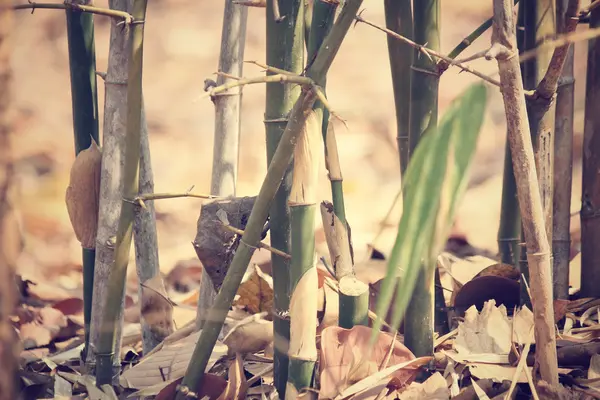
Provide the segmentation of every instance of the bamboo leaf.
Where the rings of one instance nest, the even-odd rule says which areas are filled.
[[[396,241],[391,254],[376,310],[378,317],[373,331],[378,332],[382,322],[381,316],[386,315],[390,305],[394,289],[397,289],[397,302],[392,327],[397,327],[409,301],[423,260],[428,261],[434,259],[444,243],[453,219],[454,213],[467,184],[467,171],[473,156],[483,119],[486,103],[486,88],[482,83],[471,86],[459,99],[454,101],[440,122],[439,127],[424,134],[411,159],[407,168],[403,187],[404,193],[404,210],[400,222]]]

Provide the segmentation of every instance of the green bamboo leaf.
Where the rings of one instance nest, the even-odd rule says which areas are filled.
[[[376,311],[378,318],[374,325],[375,336],[381,326],[381,316],[386,315],[389,309],[394,290],[397,294],[395,311],[391,326],[396,329],[411,297],[420,268],[435,266],[435,260],[447,237],[458,204],[466,188],[468,169],[474,153],[483,119],[486,103],[486,87],[482,84],[475,84],[465,91],[462,96],[454,101],[440,122],[438,128],[425,133],[416,149],[408,165],[403,185],[404,197],[404,207],[398,230],[397,237],[389,259],[387,273],[382,285]]]

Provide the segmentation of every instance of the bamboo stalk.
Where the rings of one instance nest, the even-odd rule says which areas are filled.
[[[572,185],[573,147],[574,91],[575,87],[574,68],[574,46],[570,46],[566,57],[557,92],[556,105],[554,150],[555,154],[554,165],[553,221],[553,251],[554,255],[553,270],[553,291],[555,299],[568,299],[569,293],[570,236],[570,216]],[[568,12],[569,0],[557,1],[557,32],[562,34],[567,32],[567,21],[572,17]]]
[[[409,45],[399,41],[388,35],[387,41],[394,95],[397,131],[397,143],[399,151],[400,170],[403,177],[409,160],[409,127],[411,86],[411,70],[414,49]],[[407,38],[413,38],[413,24],[411,0],[385,0],[384,4],[387,28]]]
[[[507,140],[505,147],[502,193],[500,220],[497,239],[498,243],[498,248],[501,262],[518,267],[520,258],[525,255],[521,253],[521,219],[519,209],[515,176],[514,177],[512,158],[508,141]]]
[[[266,61],[268,65],[301,75],[304,65],[304,0],[279,1],[281,16],[285,16],[285,22],[277,23],[272,1],[267,1],[266,16]],[[290,297],[290,260],[271,254],[273,274],[274,296],[274,383],[279,395],[283,399],[287,382],[287,370],[289,361],[287,356],[290,334],[289,307]],[[275,83],[266,83],[265,122],[267,146],[267,163],[271,163],[289,120],[287,116],[300,95],[300,86]],[[269,213],[271,224],[270,238],[272,247],[290,255],[290,227],[288,201],[291,185],[293,165],[289,165],[284,176]]]
[[[81,151],[90,147],[92,140],[99,144],[99,135],[96,70],[93,15],[67,8],[66,13],[71,85],[75,151],[76,155]],[[83,286],[84,310],[84,332],[85,342],[81,359],[85,360],[89,344],[94,272],[95,248],[82,248]],[[91,0],[80,0],[81,5],[90,5]]]
[[[545,229],[543,208],[535,165],[535,160],[529,127],[523,85],[518,57],[515,34],[516,30],[513,18],[513,3],[509,0],[494,0],[494,20],[492,45],[486,55],[487,59],[496,58],[498,64],[507,121],[508,135],[517,185],[517,191],[522,218],[530,270],[530,279],[535,327],[536,359],[541,377],[552,386],[558,385],[558,369],[556,355],[556,345],[553,315],[550,247]]]
[[[314,109],[309,115],[304,126],[304,132],[300,134],[294,153],[294,169],[293,180],[288,203],[290,208],[291,238],[290,285],[291,294],[290,309],[290,334],[288,378],[286,389],[286,399],[296,399],[300,391],[313,387],[315,364],[317,360],[316,331],[317,298],[314,294],[318,291],[318,277],[316,268],[314,223],[316,210],[319,164],[322,153],[322,119]],[[313,33],[318,25],[313,24]]]
[[[96,355],[99,336],[103,329],[103,318],[105,307],[105,300],[108,296],[108,278],[113,265],[115,240],[121,211],[123,183],[120,179],[123,173],[124,155],[124,139],[126,128],[127,102],[127,86],[129,49],[128,25],[121,27],[116,20],[112,20],[111,25],[109,55],[105,79],[104,130],[102,137],[102,158],[98,226],[96,241],[96,250],[90,333],[90,347],[86,359],[86,371],[93,375],[96,363]],[[119,352],[121,340],[120,330],[117,330],[113,349],[115,353],[113,374],[117,375],[120,368]],[[131,0],[110,0],[109,5],[111,9],[126,13],[131,9]],[[118,309],[122,309],[124,305],[124,296]],[[116,328],[121,329],[121,323]]]
[[[233,258],[222,286],[207,319],[187,370],[176,396],[176,400],[182,400],[194,390],[196,382],[201,382],[205,369],[230,306],[236,293],[257,243],[261,240],[262,231],[272,204],[290,164],[296,143],[311,112],[316,98],[315,88],[311,86],[302,91],[291,112],[288,123],[269,165],[266,176],[254,206],[239,246]],[[319,83],[326,74],[343,40],[355,17],[362,0],[348,0],[336,21],[334,26],[322,45],[325,50],[319,53],[314,63],[307,72],[307,76]]]
[[[123,199],[122,202],[114,255],[114,263],[108,277],[108,294],[102,320],[104,329],[98,339],[96,381],[98,385],[111,384],[113,379],[113,359],[119,357],[114,354],[114,345],[117,340],[118,330],[122,313],[122,301],[131,244],[134,215],[134,204]],[[139,167],[141,122],[143,45],[144,23],[131,26],[130,31],[130,54],[128,74],[127,97],[127,132],[125,140],[125,161],[123,179],[123,195],[124,199],[132,198],[138,194]],[[145,17],[147,4],[147,0],[134,0],[132,14],[137,21],[144,21]]]
[[[409,152],[413,153],[422,135],[437,128],[439,72],[436,63],[430,58],[415,50],[411,78],[410,116],[409,131]],[[412,298],[406,312],[405,323],[405,344],[417,357],[433,355],[434,306],[434,275],[435,268],[421,268],[416,283]],[[426,45],[435,51],[439,51],[440,41],[440,4],[438,0],[423,0],[414,3],[413,15],[414,21],[414,41],[419,44]]]
[[[143,283],[160,275],[160,266],[158,248],[158,239],[156,225],[156,215],[153,201],[146,201],[143,207],[136,207],[133,228],[136,268],[138,278],[140,306],[150,303],[144,298],[152,291],[142,290]],[[148,130],[144,105],[142,99],[141,117],[139,176],[139,193],[150,194],[154,192],[154,181],[149,144]],[[163,341],[165,337],[172,333],[172,329],[167,329],[153,326],[143,317],[141,321],[142,329],[143,354],[146,355]],[[172,304],[165,302],[165,306],[170,310],[165,310],[165,315],[170,316],[172,312]]]
[[[215,126],[211,188],[211,194],[223,197],[230,196],[235,196],[238,170],[239,144],[241,125],[242,87],[236,87],[222,93],[212,96],[215,107]],[[224,8],[224,12],[221,41],[221,46],[218,70],[223,73],[217,78],[217,86],[232,80],[223,74],[242,76],[248,10],[244,5],[234,4],[234,0],[226,0]],[[198,329],[203,325],[202,317],[213,304],[216,293],[215,289],[206,287],[213,282],[203,269],[202,276],[203,288],[206,293],[198,298],[197,315]]]
[[[585,118],[584,135],[582,193],[581,224],[582,243],[581,256],[582,267],[581,278],[581,295],[588,296],[597,296],[600,292],[597,281],[600,277],[600,247],[597,242],[600,232],[599,206],[600,202],[600,179],[598,179],[598,171],[600,167],[600,116],[598,109],[600,89],[600,40],[597,38],[590,41],[588,45],[588,51]],[[597,7],[591,11],[590,20],[590,28],[600,28],[600,8]]]
[[[18,336],[14,331],[11,316],[17,303],[17,295],[15,279],[16,258],[21,247],[20,236],[13,230],[16,226],[15,211],[16,200],[15,195],[15,176],[11,149],[12,123],[10,110],[12,98],[12,74],[10,59],[13,47],[14,18],[10,0],[0,0],[0,173],[0,312],[0,361],[3,366],[0,376],[0,400],[11,400],[18,397],[17,369],[19,361],[19,346]]]

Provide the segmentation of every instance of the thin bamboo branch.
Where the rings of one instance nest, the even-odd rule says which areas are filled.
[[[76,7],[66,8],[67,32],[69,55],[75,150],[76,156],[81,151],[90,147],[93,141],[99,143],[99,135],[97,92],[94,32],[94,23],[92,14],[75,11]],[[89,345],[93,287],[95,254],[95,248],[82,248],[83,287],[84,307],[84,328],[85,346],[81,356],[85,360]],[[64,5],[89,5],[90,0],[84,0],[82,4],[70,3]]]
[[[290,164],[296,143],[311,112],[317,97],[312,86],[302,92],[291,113],[285,130],[270,161],[266,176],[253,208],[244,234],[236,251],[222,286],[205,324],[184,378],[178,389],[176,400],[182,400],[195,389],[195,383],[201,381],[213,348],[248,264],[257,244],[261,239],[261,234],[272,204]],[[322,45],[327,51],[320,52],[312,66],[306,73],[318,83],[324,78],[363,0],[347,0],[334,26]],[[304,35],[300,30],[299,35]]]
[[[111,18],[122,19],[124,23],[128,25],[137,22],[132,15],[124,11],[112,9],[108,9],[87,5],[69,2],[65,1],[64,3],[42,3],[30,2],[26,4],[20,4],[13,7],[16,10],[23,10],[30,9],[32,13],[37,9],[47,9],[68,10],[106,16]]]
[[[117,233],[113,266],[108,277],[109,292],[107,297],[102,321],[105,328],[98,337],[96,380],[98,385],[111,384],[113,380],[113,359],[118,358],[114,353],[114,345],[118,332],[117,326],[121,323],[120,318],[122,314],[122,299],[124,295],[127,269],[131,244],[134,215],[134,205],[124,200],[121,207],[121,213]],[[123,180],[123,192],[125,198],[137,195],[139,189],[138,185],[139,171],[142,97],[142,77],[144,24],[138,24],[130,27],[130,54],[128,74],[127,99],[127,134],[125,140],[125,162]],[[144,20],[147,6],[147,0],[133,0],[132,15],[139,20]]]
[[[497,58],[502,86],[501,91],[503,97],[507,122],[508,135],[517,185],[517,190],[525,236],[530,272],[530,278],[535,326],[536,358],[541,378],[553,386],[558,385],[558,368],[556,356],[556,345],[553,315],[550,249],[545,229],[542,204],[537,178],[533,148],[528,122],[524,92],[516,45],[516,29],[513,17],[513,3],[509,0],[494,0],[494,29],[492,37],[492,45],[487,54],[488,59]]]
[[[222,197],[205,194],[199,193],[194,193],[190,191],[182,193],[147,193],[141,194],[130,199],[126,199],[124,200],[132,203],[137,204],[143,207],[145,201],[165,199],[184,198],[214,199],[219,199]]]
[[[290,259],[292,259],[290,255],[272,247],[269,245],[263,242],[259,242],[257,245],[258,248],[261,248],[279,256],[283,258]],[[234,227],[230,225],[223,225],[223,228],[232,232],[243,237],[244,231],[242,230]]]
[[[597,241],[600,234],[600,181],[598,174],[600,167],[600,116],[598,109],[600,89],[600,39],[596,39],[588,43],[587,77],[586,89],[585,113],[582,186],[582,203],[580,216],[582,241],[581,247],[581,294],[587,296],[597,296],[600,292],[598,281],[600,274],[600,248]],[[590,21],[590,28],[600,28],[600,8],[596,8],[591,12]]]
[[[574,75],[574,46],[569,46],[562,71],[557,90],[556,107],[554,152],[555,150],[554,171],[553,216],[553,236],[552,245],[554,257],[553,264],[553,291],[555,299],[568,299],[569,293],[570,236],[570,216],[572,184],[573,150],[574,87],[575,82]],[[557,29],[559,33],[565,33],[569,28],[568,24],[572,18],[570,4],[578,2],[571,0],[562,0],[557,2]]]
[[[111,20],[110,43],[105,83],[104,128],[102,139],[102,159],[98,227],[96,239],[96,251],[90,334],[90,347],[86,359],[86,372],[94,375],[98,338],[103,329],[103,318],[105,307],[105,300],[108,295],[108,278],[113,265],[115,240],[122,203],[122,184],[121,179],[124,161],[124,148],[123,139],[126,131],[128,62],[129,58],[129,40],[128,31],[131,25],[117,26],[117,20]],[[131,0],[110,0],[109,5],[114,11],[128,12],[131,8]],[[117,355],[121,345],[121,334],[118,330],[113,349]],[[120,362],[118,355],[114,360],[114,374],[119,374]],[[124,306],[123,296],[119,310]]]
[[[446,62],[451,65],[455,65],[462,70],[470,73],[495,86],[499,87],[500,83],[496,80],[468,66],[455,61],[439,52],[419,44],[390,30],[365,19],[361,16],[357,14],[356,20],[375,28],[413,47],[424,54],[429,57],[435,57]]]

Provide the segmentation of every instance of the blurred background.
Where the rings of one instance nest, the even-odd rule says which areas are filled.
[[[26,11],[17,12],[14,61],[16,110],[15,140],[22,197],[20,206],[27,247],[19,262],[19,274],[34,280],[53,279],[66,289],[78,290],[81,282],[81,248],[71,228],[64,200],[74,153],[65,12],[53,10],[36,10],[33,15]],[[224,2],[213,0],[151,0],[148,7],[145,33],[143,85],[156,192],[184,192],[194,184],[194,192],[209,193],[214,127],[214,107],[209,99],[198,100],[206,78],[216,78]],[[327,91],[332,108],[347,121],[348,128],[336,121],[336,131],[344,179],[347,212],[356,254],[361,258],[374,238],[400,187],[400,178],[396,142],[394,107],[385,33],[360,24],[350,30],[328,76]],[[470,177],[469,188],[458,212],[457,227],[473,245],[496,252],[496,239],[500,207],[505,138],[504,112],[499,91],[491,87],[487,112]],[[266,157],[264,125],[265,85],[244,87],[238,196],[258,194],[266,169]],[[180,260],[197,259],[192,243],[202,202],[193,198],[156,201],[161,270],[167,274]],[[465,36],[491,15],[491,2],[470,2],[447,0],[442,3],[442,52],[447,53]],[[579,211],[581,190],[581,141],[583,125],[586,43],[577,43],[576,48],[575,75],[576,79],[575,152],[572,210]],[[265,9],[249,8],[245,59],[265,62]],[[450,102],[475,80],[473,76],[450,69],[442,75],[439,101],[441,116]],[[97,71],[106,71],[110,24],[108,18],[95,16]],[[383,1],[364,0],[365,18],[384,26]],[[384,253],[388,252],[395,237],[395,226],[389,226],[376,244]],[[488,47],[490,40],[489,32],[475,42],[464,54],[468,55]],[[480,60],[470,64],[488,75],[496,74],[496,63]],[[322,165],[321,189],[322,199],[330,199],[329,181]],[[104,84],[99,78],[98,84],[101,136],[103,121]],[[245,65],[244,77],[261,75],[262,71],[256,66]],[[108,7],[107,0],[97,0],[96,6]],[[400,219],[397,211],[390,219],[395,224]]]

